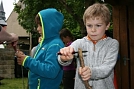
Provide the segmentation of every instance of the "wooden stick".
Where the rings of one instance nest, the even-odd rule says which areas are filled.
[[[78,49],[78,53],[80,61],[80,65],[82,68],[85,67],[84,61],[83,58],[82,50],[79,48]],[[92,89],[88,82],[89,81],[83,81],[86,88],[87,89]]]

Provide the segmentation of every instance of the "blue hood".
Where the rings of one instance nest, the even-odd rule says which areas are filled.
[[[61,29],[63,24],[63,20],[64,18],[63,14],[57,11],[57,10],[53,8],[49,8],[47,9],[42,10],[38,13],[39,15],[41,20],[43,36],[42,39],[43,37],[42,41],[43,40],[56,36],[59,36],[59,32]]]

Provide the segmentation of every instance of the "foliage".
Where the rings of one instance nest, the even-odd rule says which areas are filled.
[[[15,4],[15,6],[14,11],[15,11],[19,14],[18,19],[20,25],[29,32],[33,34],[33,37],[37,37],[38,35],[36,34],[35,36],[36,30],[35,31],[36,27],[36,26],[34,22],[34,19],[36,15],[40,10],[48,8],[55,8],[62,12],[64,16],[65,20],[64,18],[64,23],[63,28],[67,28],[72,32],[75,37],[75,38],[79,38],[87,34],[84,32],[86,32],[85,27],[83,23],[82,17],[85,10],[88,6],[96,2],[103,2],[100,0],[21,0],[21,3],[17,4]]]

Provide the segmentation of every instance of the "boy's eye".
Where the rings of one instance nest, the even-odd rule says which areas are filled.
[[[91,28],[93,26],[91,25],[86,25]]]
[[[97,25],[97,27],[101,27],[101,25]]]

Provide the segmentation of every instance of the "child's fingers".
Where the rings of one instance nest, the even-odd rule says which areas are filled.
[[[17,50],[15,54],[15,56],[20,57],[23,55],[24,55],[24,53],[18,49]]]
[[[91,72],[90,68],[86,66],[87,67],[81,68],[81,74],[82,80],[89,80],[91,76]]]
[[[79,70],[78,71],[81,76],[82,72],[82,70],[81,72],[82,68],[83,67],[79,67]]]
[[[80,67],[79,69],[79,73],[80,75],[85,74],[85,73],[87,70],[87,68],[83,67],[85,68]]]
[[[90,76],[80,76],[83,78],[81,79],[85,81],[90,79]]]

